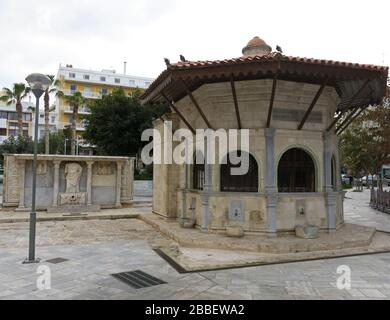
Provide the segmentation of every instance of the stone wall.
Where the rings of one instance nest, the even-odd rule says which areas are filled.
[[[73,200],[70,204],[100,207],[105,208],[119,207],[124,204],[132,202],[133,194],[134,159],[123,157],[65,156],[55,155],[38,155],[37,170],[37,182],[36,205],[38,210],[45,210],[63,205],[66,198],[72,194]],[[32,187],[32,155],[14,155],[5,155],[3,202],[3,207],[16,207],[20,210],[26,210],[31,207]],[[80,172],[76,180],[77,184],[75,193],[67,191],[67,181],[68,177],[65,172],[68,164],[77,164],[80,168]]]
[[[212,189],[206,192],[191,190],[191,165],[186,169],[184,165],[154,165],[154,199],[153,204],[154,212],[169,218],[177,218],[184,215],[196,217],[198,227],[204,226],[208,216],[208,230],[223,231],[229,222],[227,218],[230,201],[238,199],[245,203],[245,220],[241,224],[246,232],[270,232],[270,224],[276,225],[276,232],[292,231],[298,223],[311,223],[323,229],[335,229],[333,222],[328,219],[329,214],[334,216],[336,228],[343,224],[343,197],[339,174],[336,174],[335,188],[330,191],[325,180],[325,159],[329,153],[334,156],[336,164],[335,171],[340,172],[340,162],[337,137],[333,131],[326,135],[326,129],[332,121],[339,99],[334,87],[326,87],[301,131],[297,129],[301,119],[311,103],[320,86],[316,85],[283,81],[278,81],[271,124],[273,132],[273,163],[267,163],[266,121],[269,108],[273,80],[236,81],[236,88],[242,127],[250,130],[250,152],[258,163],[259,187],[258,193],[252,194],[225,192],[220,192],[220,165],[212,165]],[[277,182],[277,169],[279,161],[284,152],[293,147],[301,148],[310,154],[315,164],[316,182],[315,192],[309,193],[286,194],[277,192],[277,186],[267,188],[266,174],[272,165]],[[238,126],[230,83],[205,84],[192,93],[214,129],[237,129]],[[175,104],[194,129],[206,129],[206,124],[194,105],[187,96]],[[174,112],[165,119],[173,121],[172,131],[188,127]],[[270,190],[276,202],[276,211],[269,216]],[[160,120],[155,120],[155,127],[164,136],[164,123]],[[304,214],[298,213],[302,206]],[[273,215],[275,222],[269,221]],[[218,149],[215,155],[218,159]],[[208,213],[204,213],[207,206]],[[208,199],[205,203],[205,194]],[[155,142],[155,147],[160,144]],[[195,208],[190,207],[195,203]]]

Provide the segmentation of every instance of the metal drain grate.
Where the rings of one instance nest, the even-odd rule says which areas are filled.
[[[125,283],[131,286],[132,288],[137,289],[155,286],[167,283],[146,273],[142,271],[136,270],[138,271],[125,272],[116,274],[112,274],[112,276]]]
[[[70,260],[63,258],[53,258],[55,259],[50,259],[45,261],[49,263],[56,264],[62,263]]]

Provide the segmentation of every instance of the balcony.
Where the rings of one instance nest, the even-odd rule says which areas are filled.
[[[56,117],[52,116],[54,115],[49,115],[49,125],[54,126],[52,125],[56,125]],[[41,114],[39,118],[39,125],[45,125],[45,121],[44,114]]]
[[[76,131],[83,131],[87,130],[84,128],[86,127],[85,123],[81,122],[82,123],[77,123],[76,126]],[[71,124],[69,123],[64,122],[59,125],[60,130],[61,129],[66,129],[71,127]]]
[[[80,92],[84,98],[91,99],[101,99],[101,95],[102,94],[89,91],[82,91]],[[74,94],[74,93],[78,91],[68,90],[62,90],[65,96],[69,96]]]
[[[78,114],[85,115],[87,115],[91,113],[90,110],[90,108],[86,107],[80,107],[78,111]],[[71,106],[64,108],[64,113],[68,114],[72,114],[73,112],[73,107],[69,107]]]
[[[0,119],[0,128],[7,128],[7,119]]]

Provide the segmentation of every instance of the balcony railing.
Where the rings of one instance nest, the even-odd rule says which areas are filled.
[[[90,108],[86,107],[80,107],[78,111],[78,114],[89,114],[91,113]],[[73,113],[73,107],[69,107],[71,106],[67,107],[64,110],[65,113]]]
[[[0,119],[0,128],[7,128],[7,119]]]
[[[90,99],[101,99],[101,95],[102,94],[93,92],[87,91],[80,91],[83,97]],[[62,90],[65,96],[73,95],[73,94],[78,91],[68,90]]]

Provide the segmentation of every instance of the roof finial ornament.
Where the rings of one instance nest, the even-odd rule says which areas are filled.
[[[180,55],[180,60],[183,62],[188,62],[183,55]]]
[[[282,54],[283,52],[282,48],[278,45],[276,47],[276,51]]]
[[[165,63],[167,67],[171,66],[170,60],[168,58],[164,58]]]
[[[246,57],[267,55],[271,53],[272,49],[266,42],[257,36],[256,36],[251,40],[249,41],[247,45],[242,51],[243,55]]]

